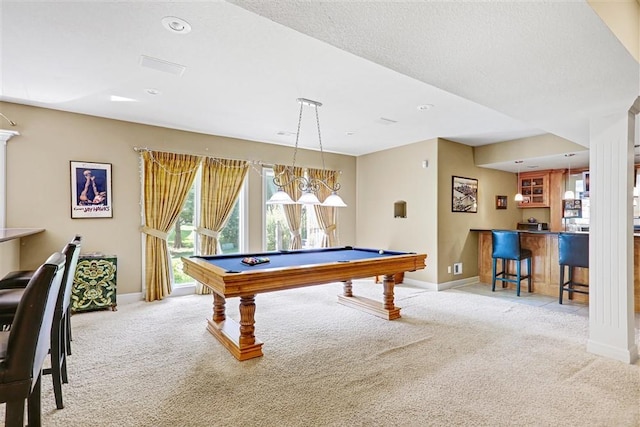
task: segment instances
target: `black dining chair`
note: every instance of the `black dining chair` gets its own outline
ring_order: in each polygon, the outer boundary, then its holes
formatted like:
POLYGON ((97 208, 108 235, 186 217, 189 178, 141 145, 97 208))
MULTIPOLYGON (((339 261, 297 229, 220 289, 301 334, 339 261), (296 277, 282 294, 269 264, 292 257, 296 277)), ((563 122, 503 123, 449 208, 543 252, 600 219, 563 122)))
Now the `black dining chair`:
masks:
MULTIPOLYGON (((71 355, 70 346, 71 339, 70 314, 71 292, 77 263, 81 247, 81 236, 76 236, 73 241, 67 244, 63 250, 66 261, 66 268, 62 280, 62 285, 57 300, 55 314, 51 331, 51 368, 45 369, 43 373, 52 375, 56 405, 58 409, 64 409, 62 394, 62 383, 68 383, 67 362, 67 355, 71 355)), ((10 279, 0 280, 0 323, 11 326, 19 302, 29 281, 29 272, 23 271, 19 274, 10 274, 10 279), (3 290, 3 282, 8 286, 3 290)))
POLYGON ((492 291, 495 291, 496 280, 516 284, 516 295, 520 297, 521 280, 528 279, 528 292, 531 292, 532 272, 531 262, 532 256, 532 250, 521 248, 520 239, 520 232, 509 230, 492 230, 492 291), (507 260, 513 260, 516 264, 516 274, 508 273, 507 260), (521 262, 526 259, 527 267, 527 274, 523 275, 521 271, 521 262), (497 260, 502 259, 502 271, 497 272, 497 260))
POLYGON ((567 291, 569 299, 573 299, 573 293, 589 294, 588 284, 576 282, 574 279, 575 267, 589 268, 589 234, 559 233, 558 238, 559 262, 560 267, 559 294, 559 304, 563 304, 563 294, 567 291), (567 281, 565 281, 565 271, 568 267, 568 274, 567 281))
POLYGON ((28 410, 28 426, 33 427, 41 426, 41 383, 42 367, 50 349, 51 331, 55 309, 65 269, 65 255, 55 252, 34 274, 26 287, 16 310, 10 330, 0 332, 0 402, 6 403, 5 427, 24 427, 24 407, 26 399, 28 410))

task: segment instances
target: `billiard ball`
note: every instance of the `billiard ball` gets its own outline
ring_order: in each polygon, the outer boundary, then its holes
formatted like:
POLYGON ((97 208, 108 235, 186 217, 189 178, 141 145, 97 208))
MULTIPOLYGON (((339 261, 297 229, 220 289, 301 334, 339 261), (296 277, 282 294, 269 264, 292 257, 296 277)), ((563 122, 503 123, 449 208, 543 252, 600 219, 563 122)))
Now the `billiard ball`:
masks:
POLYGON ((384 250, 379 250, 379 254, 384 254, 384 250))

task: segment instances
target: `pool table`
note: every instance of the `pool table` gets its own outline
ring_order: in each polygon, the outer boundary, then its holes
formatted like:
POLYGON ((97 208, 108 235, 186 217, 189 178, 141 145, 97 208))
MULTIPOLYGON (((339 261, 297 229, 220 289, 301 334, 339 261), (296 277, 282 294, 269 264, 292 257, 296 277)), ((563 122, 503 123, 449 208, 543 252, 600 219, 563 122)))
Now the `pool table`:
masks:
POLYGON ((391 320, 400 318, 400 308, 394 305, 394 273, 424 269, 427 255, 394 251, 348 247, 270 252, 255 254, 243 254, 183 257, 183 272, 213 290, 213 315, 206 328, 240 361, 262 356, 262 344, 254 335, 255 294, 343 281, 343 294, 338 296, 339 303, 391 320), (372 277, 377 275, 384 276, 382 302, 352 295, 352 279, 372 277), (225 316, 226 298, 240 297, 240 324, 225 316), (267 257, 269 262, 251 266, 241 263, 246 257, 267 257))

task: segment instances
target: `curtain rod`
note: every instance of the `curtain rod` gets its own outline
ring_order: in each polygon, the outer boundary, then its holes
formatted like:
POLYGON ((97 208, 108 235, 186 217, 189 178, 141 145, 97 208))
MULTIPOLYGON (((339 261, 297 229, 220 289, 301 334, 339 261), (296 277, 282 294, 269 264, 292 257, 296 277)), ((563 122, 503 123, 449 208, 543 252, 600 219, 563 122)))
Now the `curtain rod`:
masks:
MULTIPOLYGON (((199 156, 211 158, 215 158, 227 160, 241 160, 249 162, 251 166, 257 166, 273 167, 276 163, 267 163, 260 160, 238 159, 230 158, 208 155, 197 154, 168 150, 159 150, 153 149, 146 147, 141 147, 136 146, 132 147, 135 152, 139 153, 151 151, 165 152, 175 154, 183 154, 199 156)), ((335 171, 340 175, 342 174, 342 170, 335 171)), ((311 168, 314 169, 319 169, 317 168, 311 168)), ((305 168, 308 169, 308 167, 305 168)))
POLYGON ((208 154, 196 154, 188 152, 182 151, 178 151, 161 149, 159 150, 146 147, 142 147, 134 146, 133 150, 138 153, 154 151, 160 152, 164 152, 174 154, 184 154, 205 157, 211 158, 215 158, 227 160, 239 160, 246 161, 253 164, 265 165, 270 166, 269 164, 265 163, 260 160, 241 159, 235 158, 230 158, 210 155, 208 154))

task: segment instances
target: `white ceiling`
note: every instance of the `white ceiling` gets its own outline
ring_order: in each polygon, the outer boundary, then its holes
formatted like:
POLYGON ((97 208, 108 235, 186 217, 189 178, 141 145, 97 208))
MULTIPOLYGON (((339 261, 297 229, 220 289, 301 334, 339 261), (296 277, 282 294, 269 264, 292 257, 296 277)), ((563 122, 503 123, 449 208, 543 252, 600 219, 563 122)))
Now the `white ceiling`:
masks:
MULTIPOLYGON (((550 132, 588 147, 589 118, 629 107, 638 94, 638 64, 593 11, 583 1, 495 2, 251 1, 67 1, 1 1, 0 100, 166 127, 292 146, 295 141, 300 96, 324 103, 319 111, 324 150, 356 156, 439 136, 473 146, 550 132), (180 76, 141 66, 142 55, 186 67, 180 76), (160 23, 164 16, 181 17, 193 27, 189 34, 173 34, 160 23), (111 102, 111 95, 136 100, 131 102, 111 102), (417 105, 432 104, 434 108, 419 112, 417 105), (149 95, 148 88, 161 93, 149 95)), ((312 109, 305 108, 300 146, 318 149, 317 133, 312 109)))

